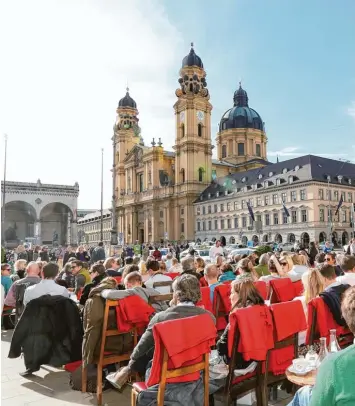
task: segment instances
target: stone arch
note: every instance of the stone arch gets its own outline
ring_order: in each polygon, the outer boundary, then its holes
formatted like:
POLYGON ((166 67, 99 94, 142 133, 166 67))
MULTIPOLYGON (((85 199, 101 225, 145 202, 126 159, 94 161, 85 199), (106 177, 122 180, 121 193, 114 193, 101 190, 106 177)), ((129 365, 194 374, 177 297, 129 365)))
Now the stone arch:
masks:
POLYGON ((263 242, 268 242, 268 236, 266 233, 263 237, 263 242))
POLYGON ((70 220, 74 218, 74 214, 71 208, 67 205, 61 202, 51 202, 42 207, 40 214, 40 225, 41 233, 40 231, 41 239, 43 244, 63 245, 67 243, 68 239, 68 228, 70 220))
POLYGON ((243 245, 247 246, 248 240, 247 236, 242 236, 241 241, 243 245))
POLYGON ((224 248, 226 245, 226 238, 223 236, 221 236, 220 239, 221 244, 224 248))
POLYGON ((301 234, 301 243, 302 247, 307 248, 308 248, 310 240, 310 237, 308 233, 306 232, 305 232, 301 234))
POLYGON ((235 244, 236 239, 234 238, 236 237, 232 236, 229 238, 229 244, 235 244))
POLYGON ((319 243, 325 243, 327 240, 327 236, 325 232, 320 232, 319 235, 319 243))
POLYGON ((335 231, 333 231, 331 235, 331 241, 334 245, 335 246, 339 245, 338 244, 338 233, 335 231))
POLYGON ((342 234, 342 245, 344 245, 348 244, 349 240, 349 235, 347 231, 344 231, 342 234))
POLYGON ((296 242, 296 238, 294 233, 289 233, 287 236, 287 242, 293 244, 296 242))
POLYGON ((281 234, 277 233, 275 236, 274 241, 277 243, 282 243, 283 240, 281 234))
POLYGON ((253 240, 254 245, 259 243, 259 237, 257 235, 253 235, 252 238, 252 242, 253 240))
POLYGON ((37 220, 37 215, 36 210, 30 203, 20 200, 13 200, 5 203, 5 221, 3 226, 4 228, 4 238, 6 246, 13 248, 21 242, 25 242, 27 238, 35 238, 35 224, 37 220))

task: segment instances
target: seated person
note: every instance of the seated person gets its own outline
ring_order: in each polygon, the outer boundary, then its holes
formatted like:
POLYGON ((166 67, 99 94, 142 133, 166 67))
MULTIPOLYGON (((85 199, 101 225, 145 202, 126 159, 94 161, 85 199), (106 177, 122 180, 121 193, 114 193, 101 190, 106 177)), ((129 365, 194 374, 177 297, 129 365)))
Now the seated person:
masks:
POLYGON ((90 291, 99 284, 100 284, 103 279, 107 277, 105 267, 101 264, 95 263, 95 264, 91 266, 90 273, 92 279, 91 283, 86 284, 83 289, 82 294, 79 301, 81 305, 85 305, 86 302, 89 296, 90 291))
MULTIPOLYGON (((270 281, 271 280, 277 279, 281 278, 281 277, 275 264, 274 259, 273 260, 274 255, 272 256, 271 256, 268 262, 268 267, 269 275, 261 276, 259 279, 259 280, 265 282, 268 286, 270 281)), ((275 256, 276 260, 277 262, 277 258, 275 256)))
POLYGON ((8 293, 5 299, 5 305, 10 307, 14 307, 19 306, 21 309, 23 306, 23 302, 25 290, 28 287, 36 284, 41 282, 40 273, 40 269, 37 262, 32 261, 27 265, 26 272, 26 277, 22 279, 17 280, 12 284, 8 293))
POLYGON ((344 255, 341 260, 340 263, 341 268, 344 273, 343 277, 342 275, 337 277, 337 281, 338 281, 343 284, 349 284, 350 286, 354 286, 355 284, 355 256, 351 255, 344 255))
POLYGON ((268 267, 269 257, 268 253, 265 253, 261 255, 259 259, 259 263, 256 267, 255 265, 255 270, 259 277, 270 275, 270 272, 268 267))
MULTIPOLYGON (((148 288, 153 288, 154 283, 159 282, 168 282, 173 280, 168 276, 163 274, 160 270, 159 262, 157 260, 153 259, 148 259, 146 263, 147 273, 149 274, 149 278, 145 281, 145 286, 148 288)), ((159 287, 154 288, 161 294, 167 294, 171 292, 171 290, 170 286, 163 286, 159 287)))
POLYGON ((340 266, 341 265, 337 264, 337 256, 335 252, 334 251, 330 251, 325 253, 324 262, 329 265, 333 266, 335 268, 336 276, 340 276, 343 275, 343 271, 340 266))
POLYGON ((43 279, 37 284, 28 287, 25 292, 24 297, 24 305, 26 306, 28 302, 44 295, 48 295, 55 296, 60 295, 69 298, 69 294, 68 290, 64 287, 56 284, 54 279, 58 276, 59 266, 55 263, 50 262, 43 267, 42 272, 43 279))
POLYGON ((56 279, 56 283, 57 282, 60 280, 61 280, 65 281, 68 287, 74 289, 75 285, 75 278, 71 271, 71 262, 69 261, 64 265, 63 269, 58 275, 56 279))
MULTIPOLYGON (((124 264, 120 269, 119 267, 118 272, 121 274, 119 275, 118 276, 122 275, 124 271, 126 266, 134 264, 133 263, 133 257, 129 256, 128 256, 126 257, 125 258, 124 264)), ((118 262, 117 263, 118 265, 118 262)))
POLYGON ((104 263, 104 266, 106 270, 106 275, 110 277, 113 277, 120 276, 123 274, 118 270, 119 268, 119 266, 116 259, 113 257, 109 257, 111 258, 107 258, 104 263))
POLYGON ((173 259, 172 257, 172 265, 168 270, 169 273, 180 273, 182 272, 182 268, 180 263, 179 263, 178 259, 174 257, 173 259))
POLYGON ((220 272, 221 274, 218 279, 220 283, 221 282, 232 281, 236 279, 236 275, 234 273, 232 265, 228 262, 223 264, 222 264, 220 268, 220 272))
POLYGON ((181 260, 182 270, 182 275, 185 274, 189 274, 195 276, 199 281, 203 276, 204 275, 200 275, 197 271, 196 273, 195 264, 195 257, 193 256, 187 255, 181 260))
MULTIPOLYGON (((247 279, 237 279, 231 283, 231 293, 230 297, 231 303, 231 313, 236 311, 240 308, 244 308, 256 305, 264 305, 264 301, 255 287, 253 283, 250 279, 246 278, 247 279)), ((227 364, 229 362, 228 355, 228 336, 230 325, 228 324, 219 340, 216 345, 219 355, 224 357, 227 364)), ((236 365, 236 369, 244 369, 248 367, 253 361, 245 361, 240 354, 239 360, 238 360, 236 365)))
POLYGON ((214 298, 214 293, 215 287, 221 284, 222 283, 218 281, 218 277, 219 273, 217 266, 214 264, 210 264, 205 267, 204 274, 205 279, 207 282, 210 289, 210 299, 212 304, 213 304, 214 298))
POLYGON ((6 263, 2 264, 1 265, 1 283, 4 288, 5 298, 13 282, 11 278, 10 279, 11 270, 11 266, 6 263))
POLYGON ((333 315, 334 319, 339 325, 344 326, 346 325, 344 320, 341 314, 341 298, 343 293, 351 286, 347 284, 343 284, 336 279, 335 267, 326 263, 320 268, 320 272, 324 279, 324 291, 319 295, 324 301, 333 315))
MULTIPOLYGON (((127 274, 124 280, 125 290, 103 290, 100 295, 105 299, 113 300, 117 300, 122 299, 129 296, 136 295, 140 297, 146 302, 148 303, 150 296, 155 296, 161 294, 157 290, 150 288, 144 288, 142 285, 142 276, 138 271, 134 271, 127 274)), ((163 302, 160 304, 153 304, 153 307, 158 311, 164 310, 168 307, 163 302)), ((132 265, 132 267, 136 267, 136 265, 132 265)))
POLYGON ((201 297, 199 282, 194 276, 187 274, 180 276, 173 281, 173 299, 170 308, 155 315, 150 322, 148 327, 135 348, 131 356, 128 366, 121 369, 116 373, 108 375, 106 379, 115 386, 119 390, 127 383, 129 376, 133 373, 137 372, 144 376, 149 362, 153 359, 154 349, 154 341, 152 329, 155 324, 164 321, 200 315, 201 314, 208 313, 215 323, 215 317, 206 310, 196 306, 196 303, 200 301, 201 297))
POLYGON ((255 271, 251 261, 249 258, 243 258, 243 259, 239 261, 238 266, 239 276, 238 274, 237 279, 244 279, 248 278, 253 281, 259 280, 258 279, 258 275, 255 271))
POLYGON ((85 285, 91 282, 91 278, 88 269, 84 268, 83 263, 82 261, 78 260, 74 260, 72 261, 71 262, 71 269, 72 273, 75 277, 75 285, 74 292, 76 295, 83 289, 85 285))
MULTIPOLYGON (((337 406, 351 406, 355 405, 355 392, 354 387, 355 365, 355 343, 336 353, 330 354, 321 364, 318 370, 315 386, 304 386, 298 390, 293 400, 288 406, 324 406, 328 405, 337 406)), ((341 307, 342 314, 345 321, 351 331, 355 336, 355 287, 351 287, 345 292, 341 307)))

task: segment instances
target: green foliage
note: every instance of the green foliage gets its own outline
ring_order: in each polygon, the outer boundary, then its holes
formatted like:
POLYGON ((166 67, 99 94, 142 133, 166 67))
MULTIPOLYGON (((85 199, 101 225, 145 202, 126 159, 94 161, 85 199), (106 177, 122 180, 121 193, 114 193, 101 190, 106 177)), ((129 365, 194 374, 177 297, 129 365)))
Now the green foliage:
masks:
POLYGON ((255 252, 259 257, 263 254, 269 252, 273 251, 272 250, 272 248, 268 245, 264 245, 256 247, 255 252))

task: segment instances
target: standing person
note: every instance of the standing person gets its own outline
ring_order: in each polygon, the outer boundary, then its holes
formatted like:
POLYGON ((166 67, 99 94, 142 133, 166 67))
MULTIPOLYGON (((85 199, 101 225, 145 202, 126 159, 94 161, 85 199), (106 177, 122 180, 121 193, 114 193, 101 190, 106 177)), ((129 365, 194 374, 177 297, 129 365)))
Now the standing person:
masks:
POLYGON ((326 241, 323 249, 323 252, 327 254, 328 253, 332 251, 331 245, 329 241, 326 241))
POLYGON ((318 253, 318 249, 316 247, 315 242, 311 241, 313 242, 310 242, 308 253, 309 257, 309 260, 310 266, 314 267, 315 259, 318 253))
POLYGON ((36 245, 33 252, 33 261, 37 261, 39 257, 40 246, 38 245, 36 245))
POLYGON ((97 247, 92 251, 91 263, 94 263, 98 261, 104 261, 106 257, 105 251, 103 246, 103 242, 99 242, 97 247))
POLYGON ((79 246, 75 254, 76 259, 77 259, 83 262, 88 262, 90 261, 90 257, 88 253, 85 251, 83 246, 79 246))
POLYGON ((68 262, 69 258, 75 257, 75 252, 72 246, 69 245, 67 248, 67 249, 64 254, 63 262, 63 266, 68 262))
POLYGON ((344 272, 343 271, 340 266, 336 262, 336 253, 332 251, 328 251, 330 252, 327 252, 324 258, 324 262, 329 265, 333 266, 335 269, 336 275, 339 276, 343 275, 344 272))
POLYGON ((17 260, 22 259, 26 261, 26 262, 28 261, 28 257, 27 252, 24 246, 23 245, 19 245, 16 250, 17 256, 17 260))
POLYGON ((56 251, 56 256, 58 265, 61 270, 63 267, 64 251, 65 253, 64 247, 63 247, 60 245, 56 251))
POLYGON ((215 244, 215 246, 211 247, 210 251, 209 252, 209 256, 213 262, 214 261, 216 260, 216 256, 219 255, 224 256, 224 250, 222 246, 221 247, 221 243, 218 239, 215 244))
POLYGON ((33 260, 33 248, 32 250, 31 246, 25 246, 25 247, 27 254, 27 262, 32 262, 33 260))
POLYGON ((39 251, 39 256, 41 261, 44 261, 48 263, 50 261, 49 257, 48 248, 47 246, 43 246, 40 252, 39 251))
POLYGON ((15 273, 10 276, 13 282, 14 282, 25 277, 25 273, 26 263, 27 263, 25 259, 19 259, 14 263, 14 267, 15 273))
POLYGON ((69 298, 69 294, 68 290, 64 287, 56 284, 54 280, 58 274, 59 268, 57 264, 52 262, 45 265, 42 270, 43 278, 39 283, 29 287, 26 289, 24 297, 24 305, 26 306, 28 302, 44 295, 48 295, 55 296, 60 295, 69 298))
POLYGON ((162 256, 161 251, 157 248, 159 247, 155 247, 155 250, 153 251, 152 255, 156 261, 161 261, 162 256))
POLYGON ((10 279, 11 267, 6 263, 2 264, 1 265, 1 284, 4 288, 5 297, 6 297, 11 286, 13 282, 11 278, 10 279))

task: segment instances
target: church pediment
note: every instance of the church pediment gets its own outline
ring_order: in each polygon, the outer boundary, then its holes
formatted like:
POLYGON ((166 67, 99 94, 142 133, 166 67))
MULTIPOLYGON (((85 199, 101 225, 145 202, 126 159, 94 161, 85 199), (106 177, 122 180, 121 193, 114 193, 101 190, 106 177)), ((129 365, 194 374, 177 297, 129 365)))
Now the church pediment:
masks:
POLYGON ((143 165, 143 149, 141 146, 135 145, 127 155, 124 161, 125 163, 129 163, 133 162, 135 167, 139 167, 139 166, 143 165))

